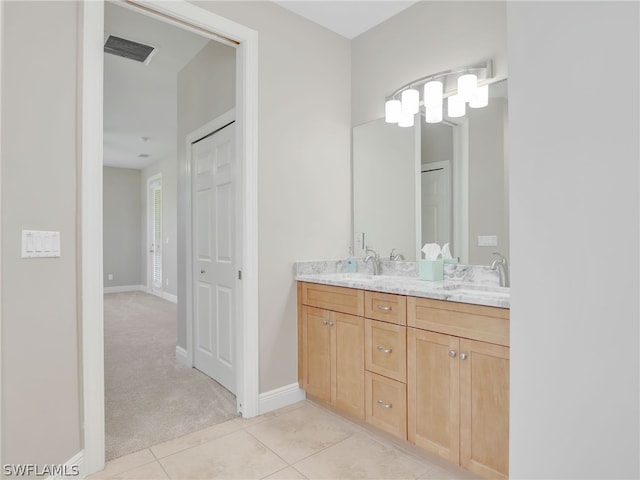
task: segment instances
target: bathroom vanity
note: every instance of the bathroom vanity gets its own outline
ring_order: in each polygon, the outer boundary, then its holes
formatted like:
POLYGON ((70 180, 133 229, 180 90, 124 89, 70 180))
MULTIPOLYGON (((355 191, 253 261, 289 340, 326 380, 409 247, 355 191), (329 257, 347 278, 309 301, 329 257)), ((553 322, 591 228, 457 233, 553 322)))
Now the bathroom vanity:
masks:
POLYGON ((509 315, 508 290, 453 282, 424 282, 411 277, 379 276, 340 273, 298 274, 298 379, 300 387, 311 397, 446 459, 486 478, 507 478, 509 425, 509 315))

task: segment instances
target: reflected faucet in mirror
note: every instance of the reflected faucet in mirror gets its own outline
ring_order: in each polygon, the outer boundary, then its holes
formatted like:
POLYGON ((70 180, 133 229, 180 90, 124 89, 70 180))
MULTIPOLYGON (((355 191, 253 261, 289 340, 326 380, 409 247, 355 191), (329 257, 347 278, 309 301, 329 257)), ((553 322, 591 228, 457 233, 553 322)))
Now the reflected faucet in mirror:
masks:
POLYGON ((493 255, 498 256, 492 262, 490 266, 491 270, 498 270, 499 276, 500 286, 505 287, 510 287, 509 272, 507 259, 498 252, 494 252, 493 255))
POLYGON ((400 261, 405 260, 405 256, 400 253, 396 253, 396 249, 394 247, 391 252, 389 257, 391 261, 400 261))

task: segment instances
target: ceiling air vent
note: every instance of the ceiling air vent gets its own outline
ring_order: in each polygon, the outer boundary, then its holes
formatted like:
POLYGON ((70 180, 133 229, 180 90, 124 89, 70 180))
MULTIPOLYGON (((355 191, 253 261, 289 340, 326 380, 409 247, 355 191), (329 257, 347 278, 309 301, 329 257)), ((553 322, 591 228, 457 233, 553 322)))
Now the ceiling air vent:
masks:
POLYGON ((156 48, 151 46, 118 37, 110 34, 104 46, 104 52, 119 56, 147 64, 156 50, 156 48))

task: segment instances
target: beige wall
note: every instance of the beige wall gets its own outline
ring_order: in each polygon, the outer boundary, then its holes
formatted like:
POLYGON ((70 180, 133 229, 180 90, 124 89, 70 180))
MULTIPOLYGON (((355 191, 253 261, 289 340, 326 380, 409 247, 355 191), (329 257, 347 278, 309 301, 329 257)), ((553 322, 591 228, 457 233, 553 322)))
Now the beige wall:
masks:
POLYGON ((141 170, 109 167, 103 167, 103 247, 104 287, 145 285, 146 281, 146 273, 143 277, 142 263, 143 255, 142 245, 143 231, 141 227, 146 219, 141 208, 141 170), (108 279, 109 274, 113 275, 113 280, 108 279))
POLYGON ((384 116, 384 102, 396 89, 420 77, 488 59, 493 59, 496 78, 501 79, 507 76, 506 11, 506 2, 423 1, 413 5, 387 21, 355 38, 352 43, 352 126, 384 116))
POLYGON ((258 169, 259 237, 260 393, 297 382, 296 293, 293 270, 294 262, 300 260, 347 257, 350 243, 350 41, 269 2, 208 2, 197 4, 259 32, 259 42, 258 169))
POLYGON ((2 86, 2 336, 2 463, 58 463, 65 462, 81 450, 78 328, 77 237, 77 117, 76 113, 77 21, 77 5, 70 2, 4 2, 2 86), (48 259, 21 259, 20 243, 21 229, 61 231, 61 257, 48 259))
POLYGON ((611 478, 639 478, 640 424, 639 302, 640 280, 639 235, 640 81, 640 4, 636 2, 584 2, 509 2, 509 120, 512 286, 511 290, 510 477, 546 479, 611 478), (611 245, 615 253, 601 253, 602 245, 611 245), (559 82, 571 88, 558 88, 559 82))

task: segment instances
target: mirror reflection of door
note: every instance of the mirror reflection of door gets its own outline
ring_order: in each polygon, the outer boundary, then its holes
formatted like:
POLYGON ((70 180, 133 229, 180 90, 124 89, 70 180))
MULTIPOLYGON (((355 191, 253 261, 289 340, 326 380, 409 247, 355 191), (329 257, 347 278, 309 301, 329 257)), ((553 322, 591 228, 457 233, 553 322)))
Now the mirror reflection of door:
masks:
POLYGON ((453 244, 452 171, 452 161, 454 154, 454 144, 453 125, 448 123, 427 124, 422 122, 421 129, 421 221, 422 245, 429 243, 436 243, 441 246, 449 242, 452 253, 456 254, 456 250, 453 244))
POLYGON ((452 232, 451 185, 450 164, 449 160, 422 165, 421 178, 421 204, 422 244, 431 243, 436 243, 441 246, 449 242, 451 248, 452 232))

